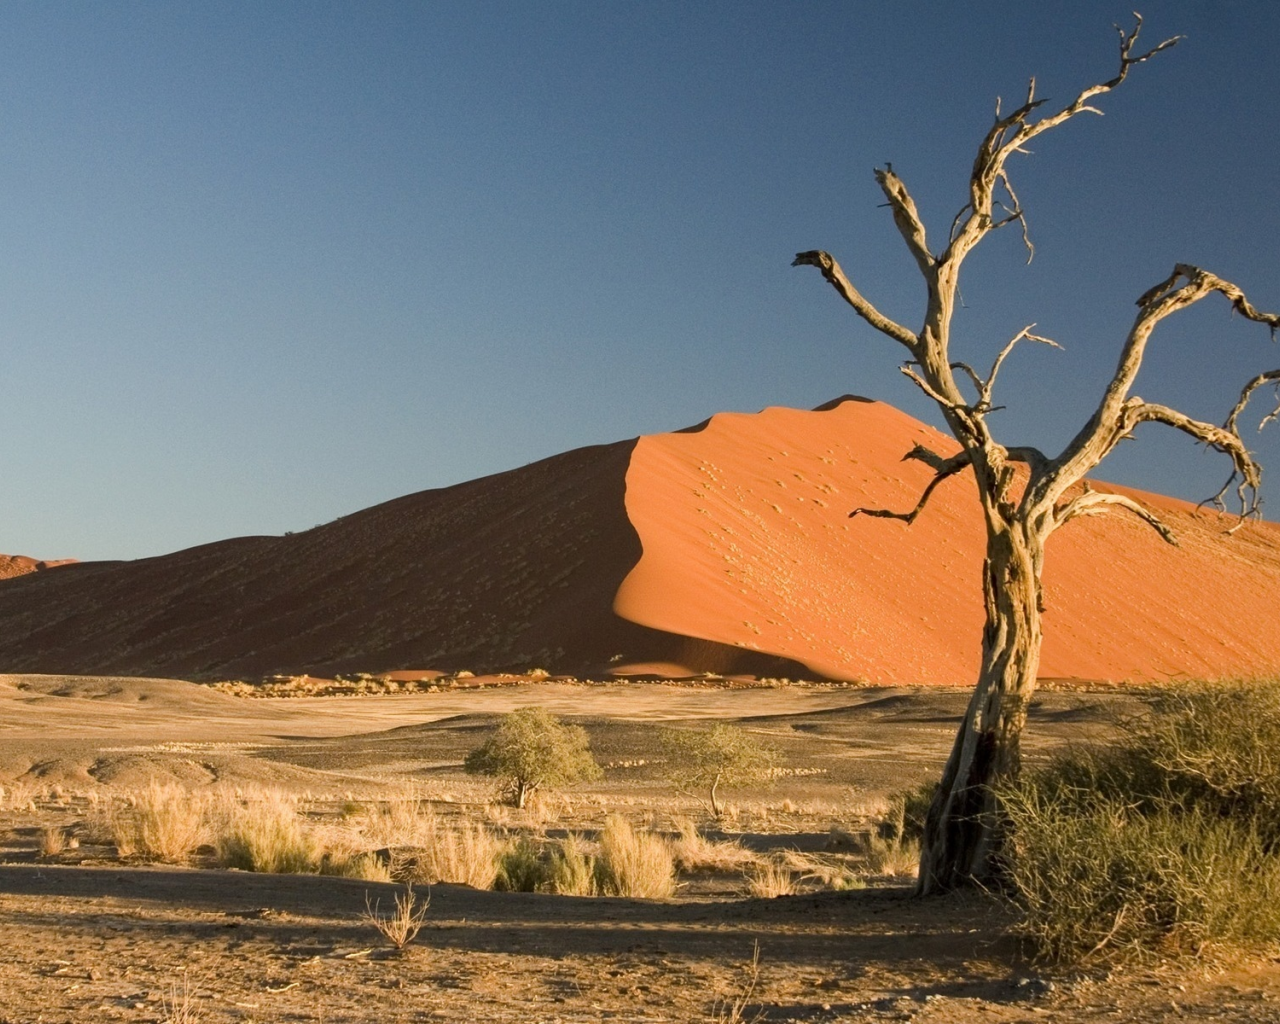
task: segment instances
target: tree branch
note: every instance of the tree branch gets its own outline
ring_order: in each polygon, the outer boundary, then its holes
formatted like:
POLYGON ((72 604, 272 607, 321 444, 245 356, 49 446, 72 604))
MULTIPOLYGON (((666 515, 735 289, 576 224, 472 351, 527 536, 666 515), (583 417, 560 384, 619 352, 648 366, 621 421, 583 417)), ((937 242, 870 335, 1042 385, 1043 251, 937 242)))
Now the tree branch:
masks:
MULTIPOLYGON (((1050 485, 1062 491, 1091 470, 1140 422, 1155 421, 1180 429, 1232 457, 1235 471, 1227 486, 1239 476, 1243 515, 1255 512, 1260 473, 1234 426, 1243 404, 1239 402, 1223 428, 1193 420, 1174 410, 1128 397, 1140 368, 1152 333, 1160 321, 1216 292, 1229 299, 1234 310, 1251 321, 1266 324, 1274 334, 1280 326, 1280 314, 1260 312, 1252 305, 1239 287, 1199 268, 1186 264, 1178 264, 1171 275, 1138 298, 1139 312, 1129 332, 1115 372, 1093 416, 1053 463, 1050 485)), ((1241 399, 1246 403, 1253 389, 1267 382, 1265 373, 1260 383, 1247 385, 1241 399)))
POLYGON ((1173 37, 1145 52, 1135 55, 1135 48, 1142 25, 1142 17, 1135 14, 1136 24, 1131 33, 1116 28, 1120 36, 1120 68, 1112 79, 1086 87, 1065 107, 1036 121, 1030 120, 1032 114, 1047 101, 1035 98, 1035 79, 1030 81, 1025 102, 1002 118, 998 101, 995 121, 980 144, 971 175, 969 201, 953 222, 948 248, 937 260, 942 263, 961 260, 990 231, 1016 221, 1021 222, 1030 256, 1034 254, 1027 235, 1025 218, 1004 169, 1007 159, 1015 152, 1025 153, 1026 142, 1082 113, 1102 113, 1089 103, 1089 99, 1113 90, 1125 81, 1131 68, 1174 46, 1183 37, 1173 37), (1008 217, 994 222, 992 215, 997 184, 1004 184, 1014 206, 1008 217))
POLYGON ((902 461, 913 460, 922 461, 934 468, 935 476, 926 487, 916 505, 910 512, 900 513, 885 509, 855 508, 849 515, 849 519, 863 514, 871 517, 901 520, 909 525, 914 522, 927 503, 935 489, 944 481, 957 473, 970 464, 970 455, 968 451, 963 451, 945 460, 918 444, 904 456, 902 461))
POLYGON ((1229 415, 1224 425, 1226 429, 1238 435, 1237 424, 1238 417, 1242 414, 1254 391, 1258 388, 1268 383, 1275 383, 1278 403, 1272 411, 1264 416, 1259 425, 1259 431, 1268 423, 1280 417, 1280 368, 1260 374, 1246 384, 1242 390, 1240 398, 1229 415))
POLYGON ((1061 350, 1062 346, 1049 338, 1030 333, 1036 324, 1030 324, 1009 340, 994 360, 991 370, 980 389, 980 398, 983 403, 989 404, 996 379, 1005 360, 1019 341, 1025 339, 1037 342, 1061 350))
POLYGON ((891 207, 895 224, 927 281, 937 261, 928 248, 925 228, 914 202, 902 180, 894 172, 891 164, 887 163, 885 170, 875 169, 874 174, 891 207))
POLYGON ((826 251, 815 250, 797 253, 792 266, 807 265, 817 267, 823 276, 869 325, 907 347, 914 354, 918 348, 919 340, 916 334, 880 313, 852 284, 845 275, 837 262, 826 251))
POLYGON ((1085 492, 1054 510, 1056 528, 1077 517, 1103 514, 1114 508, 1129 511, 1148 524, 1169 544, 1179 547, 1177 538, 1171 529, 1150 510, 1136 501, 1120 494, 1091 491, 1086 483, 1085 492))

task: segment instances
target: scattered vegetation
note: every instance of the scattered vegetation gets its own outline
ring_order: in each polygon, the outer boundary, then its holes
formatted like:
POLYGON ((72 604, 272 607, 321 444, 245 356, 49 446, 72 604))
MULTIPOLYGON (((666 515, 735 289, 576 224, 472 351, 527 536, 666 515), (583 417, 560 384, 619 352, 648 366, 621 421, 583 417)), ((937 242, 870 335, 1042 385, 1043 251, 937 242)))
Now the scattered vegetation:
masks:
POLYGON ((1113 746, 1084 748, 1068 752, 999 794, 1010 828, 1004 856, 1005 874, 1025 915, 1021 927, 1041 957, 1064 961, 1204 955, 1217 949, 1255 947, 1280 941, 1280 689, 1273 685, 1216 685, 1179 689, 1156 698, 1149 717, 1127 724, 1122 741, 1113 746))
POLYGON ((507 783, 511 801, 517 808, 524 808, 530 795, 543 786, 551 788, 602 777, 602 772, 591 754, 586 731, 579 726, 564 725, 552 714, 541 708, 524 708, 505 715, 494 735, 467 755, 464 767, 467 772, 497 777, 507 783))
POLYGON ((719 790, 768 780, 772 777, 780 756, 776 749, 740 727, 724 724, 718 724, 709 730, 668 730, 664 737, 668 778, 684 791, 707 791, 711 814, 718 819, 722 816, 722 808, 718 800, 719 790))

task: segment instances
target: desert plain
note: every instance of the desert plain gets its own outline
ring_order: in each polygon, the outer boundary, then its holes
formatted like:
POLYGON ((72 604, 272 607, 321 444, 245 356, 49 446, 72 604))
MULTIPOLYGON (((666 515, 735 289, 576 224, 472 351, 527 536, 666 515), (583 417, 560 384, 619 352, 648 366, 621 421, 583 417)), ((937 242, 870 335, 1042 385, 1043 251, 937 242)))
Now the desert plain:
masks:
MULTIPOLYGON (((564 681, 496 677, 438 681, 435 690, 356 695, 250 697, 180 680, 11 674, 0 678, 5 800, 0 818, 0 1019, 7 1022, 136 1021, 927 1021, 1280 1020, 1280 972, 1264 962, 1185 970, 1055 973, 1027 960, 1014 932, 1015 914, 990 896, 912 899, 910 875, 875 874, 856 839, 884 814, 890 794, 937 774, 968 696, 963 689, 808 683, 564 681), (307 874, 262 874, 206 866, 199 851, 187 865, 157 864, 118 854, 101 824, 106 809, 158 780, 200 790, 276 790, 292 797, 311 828, 343 831, 351 843, 382 844, 362 812, 408 800, 442 820, 474 822, 503 835, 594 835, 612 812, 677 843, 680 821, 694 820, 715 841, 793 866, 795 893, 754 896, 744 869, 682 871, 674 897, 649 899, 489 891, 451 883, 418 888, 431 899, 421 933, 397 951, 369 924, 366 899, 386 908, 403 889, 394 882, 307 874), (492 781, 463 774, 462 759, 503 712, 538 705, 586 727, 605 777, 555 793, 523 812, 502 805, 492 781), (677 790, 662 773, 659 727, 704 726, 732 722, 778 747, 787 770, 770 784, 730 791, 724 820, 713 824, 697 795, 677 790), (50 828, 72 841, 53 853, 41 845, 50 828), (749 964, 758 945, 758 976, 751 988, 749 964)), ((1145 705, 1146 690, 1113 687, 1042 690, 1031 713, 1027 754, 1040 758, 1062 744, 1098 739, 1145 705)))

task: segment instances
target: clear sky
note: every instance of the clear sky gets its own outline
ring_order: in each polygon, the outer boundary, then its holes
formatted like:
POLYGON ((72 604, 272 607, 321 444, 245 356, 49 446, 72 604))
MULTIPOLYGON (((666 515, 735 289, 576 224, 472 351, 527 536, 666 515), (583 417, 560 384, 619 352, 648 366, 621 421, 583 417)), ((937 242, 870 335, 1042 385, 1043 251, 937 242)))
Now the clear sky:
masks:
MULTIPOLYGON (((901 350, 863 325, 812 269, 788 267, 796 250, 825 247, 885 312, 917 325, 923 292, 873 181, 872 167, 892 160, 940 239, 964 199, 968 168, 997 96, 1020 97, 1031 73, 1056 101, 1116 71, 1115 21, 1129 24, 1132 2, 647 2, 39 3, 0 6, 0 369, 0 551, 44 557, 136 558, 233 536, 300 530, 393 497, 509 469, 570 448, 686 426, 717 411, 815 405, 848 391, 882 399, 939 422, 897 368, 901 350)), ((1020 349, 1002 378, 999 438, 1058 450, 1095 405, 1141 294, 1180 262, 1198 263, 1241 285, 1261 308, 1280 309, 1280 2, 1146 2, 1146 38, 1188 37, 1102 101, 1107 116, 1078 118, 1011 165, 1038 251, 1027 268, 1014 230, 993 239, 969 263, 956 354, 982 363, 1029 321, 1066 347, 1020 349)), ((1247 377, 1280 364, 1265 329, 1230 316, 1225 302, 1210 301, 1158 335, 1137 393, 1219 422, 1247 377)), ((1217 489, 1230 467, 1181 436, 1147 426, 1098 475, 1198 500, 1217 489)), ((1273 511, 1280 508, 1280 429, 1257 437, 1273 511)))

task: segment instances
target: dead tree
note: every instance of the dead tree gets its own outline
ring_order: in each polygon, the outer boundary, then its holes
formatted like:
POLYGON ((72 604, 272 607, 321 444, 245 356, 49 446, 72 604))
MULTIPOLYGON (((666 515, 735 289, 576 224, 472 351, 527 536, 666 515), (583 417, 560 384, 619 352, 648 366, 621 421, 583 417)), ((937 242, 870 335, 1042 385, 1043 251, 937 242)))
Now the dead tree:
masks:
POLYGON ((1233 474, 1214 500, 1219 506, 1233 485, 1240 502, 1240 522, 1257 513, 1260 470, 1238 432, 1240 415, 1255 390, 1280 381, 1280 369, 1261 374, 1248 383, 1222 426, 1198 421, 1174 409, 1130 395, 1150 338, 1163 319, 1218 293, 1244 318, 1269 325, 1274 338, 1280 315, 1258 312, 1238 287, 1200 268, 1183 264, 1137 299, 1138 314, 1124 341, 1117 368, 1091 417, 1055 458, 1032 447, 1009 447, 995 440, 988 423, 999 371, 1020 340, 1055 344, 1026 327, 1003 345, 986 374, 950 357, 949 346, 961 266, 969 253, 991 232, 1017 224, 1031 255, 1026 218, 1005 163, 1036 137, 1083 113, 1101 113, 1089 101, 1122 85, 1132 67, 1177 44, 1177 36, 1141 53, 1136 50, 1141 20, 1130 33, 1120 30, 1120 66, 1114 78, 1088 87, 1056 113, 1042 113, 1033 78, 1024 103, 1005 115, 996 103, 995 120, 977 148, 966 203, 954 219, 945 246, 936 254, 909 190, 890 165, 874 173, 898 229, 928 288, 922 327, 914 331, 884 315, 850 282, 834 259, 823 250, 798 253, 793 265, 814 266, 864 321, 908 350, 901 371, 937 405, 962 450, 947 459, 918 446, 904 457, 928 463, 935 474, 910 512, 858 508, 851 513, 914 521, 941 482, 965 470, 974 475, 987 536, 982 586, 985 610, 980 674, 927 818, 917 892, 943 891, 992 876, 999 831, 994 785, 1019 771, 1020 736, 1038 673, 1043 605, 1041 580, 1045 543, 1056 530, 1075 518, 1117 511, 1136 515, 1174 545, 1177 538, 1152 510, 1125 496, 1091 490, 1083 478, 1142 422, 1164 423, 1227 455, 1233 474))

